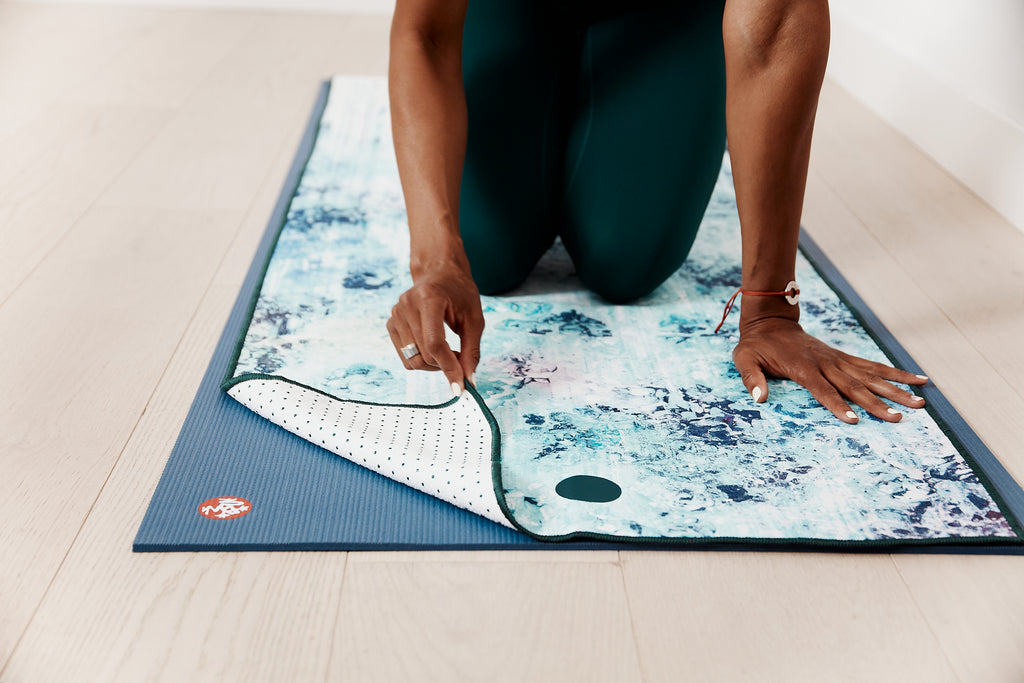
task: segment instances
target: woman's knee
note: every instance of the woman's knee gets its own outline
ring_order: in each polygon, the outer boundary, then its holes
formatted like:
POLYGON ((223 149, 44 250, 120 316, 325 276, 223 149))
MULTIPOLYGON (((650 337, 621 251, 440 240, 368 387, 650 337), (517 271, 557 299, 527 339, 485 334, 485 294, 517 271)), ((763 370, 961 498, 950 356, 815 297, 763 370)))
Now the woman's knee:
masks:
POLYGON ((490 253, 483 254, 467 249, 473 279, 481 295, 489 296, 503 294, 516 288, 525 281, 535 265, 536 259, 517 258, 509 254, 497 255, 490 253))
POLYGON ((627 304, 632 303, 650 294, 663 283, 663 279, 651 278, 648 274, 624 273, 620 270, 595 268, 591 267, 577 270, 580 278, 587 289, 612 304, 627 304))
POLYGON ((473 278, 481 294, 486 295, 500 294, 516 288, 528 277, 537 262, 554 241, 554 231, 539 211, 528 214, 501 215, 489 202, 468 200, 464 196, 460 209, 460 232, 465 252, 469 261, 473 278))
MULTIPOLYGON (((700 221, 699 217, 683 220, 676 220, 648 221, 640 228, 629 229, 625 223, 619 226, 614 239, 593 239, 594 231, 590 231, 588 240, 581 241, 563 238, 574 263, 578 277, 586 288, 608 301, 617 304, 629 303, 649 295, 673 275, 686 259, 695 240, 700 221)), ((596 231, 610 236, 610 231, 596 231)))

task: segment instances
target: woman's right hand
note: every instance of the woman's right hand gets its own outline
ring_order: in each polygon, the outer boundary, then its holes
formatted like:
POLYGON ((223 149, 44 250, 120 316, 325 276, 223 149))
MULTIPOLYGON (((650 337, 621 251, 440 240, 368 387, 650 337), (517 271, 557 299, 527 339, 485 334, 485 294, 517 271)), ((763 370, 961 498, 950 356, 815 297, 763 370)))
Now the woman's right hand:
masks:
POLYGON ((480 358, 480 341, 484 327, 484 321, 478 289, 472 278, 467 266, 436 266, 414 277, 414 285, 400 296, 387 323, 389 335, 404 366, 411 370, 443 371, 455 394, 459 396, 467 380, 473 385, 475 370, 480 358), (448 345, 445 338, 444 323, 460 337, 461 351, 456 353, 448 345), (401 349, 414 343, 421 353, 406 359, 401 349))
POLYGON ((397 0, 391 26, 388 83, 393 140, 410 230, 410 269, 414 285, 400 297, 386 326, 403 365, 410 370, 442 370, 456 393, 460 393, 468 379, 471 383, 480 355, 480 339, 484 325, 479 292, 471 276, 458 225, 460 187, 466 149, 467 112, 461 66, 462 42, 467 0, 397 0), (445 322, 460 338, 460 354, 450 350, 445 339, 445 322), (401 352, 402 348, 414 343, 420 352, 407 360, 401 352))

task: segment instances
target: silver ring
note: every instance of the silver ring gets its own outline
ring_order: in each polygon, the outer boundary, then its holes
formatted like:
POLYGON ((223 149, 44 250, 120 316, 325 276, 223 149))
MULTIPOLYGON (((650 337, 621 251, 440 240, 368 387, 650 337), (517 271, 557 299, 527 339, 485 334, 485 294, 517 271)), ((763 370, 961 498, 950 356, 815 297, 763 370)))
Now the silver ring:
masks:
POLYGON ((420 353, 420 351, 415 343, 401 347, 400 351, 404 358, 407 360, 411 359, 420 353))

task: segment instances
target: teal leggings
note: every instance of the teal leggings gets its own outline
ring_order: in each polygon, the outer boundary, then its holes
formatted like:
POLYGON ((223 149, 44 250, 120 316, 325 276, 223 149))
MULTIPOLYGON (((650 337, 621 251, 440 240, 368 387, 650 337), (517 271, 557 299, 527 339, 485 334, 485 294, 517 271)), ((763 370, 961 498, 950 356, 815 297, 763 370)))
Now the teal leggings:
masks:
POLYGON ((558 235, 563 240, 584 285, 609 301, 622 304, 650 293, 679 268, 690 250, 717 177, 725 146, 725 77, 721 22, 725 0, 616 0, 470 0, 464 29, 463 72, 468 111, 468 136, 460 199, 460 228, 475 281, 483 294, 498 294, 520 285, 558 235))

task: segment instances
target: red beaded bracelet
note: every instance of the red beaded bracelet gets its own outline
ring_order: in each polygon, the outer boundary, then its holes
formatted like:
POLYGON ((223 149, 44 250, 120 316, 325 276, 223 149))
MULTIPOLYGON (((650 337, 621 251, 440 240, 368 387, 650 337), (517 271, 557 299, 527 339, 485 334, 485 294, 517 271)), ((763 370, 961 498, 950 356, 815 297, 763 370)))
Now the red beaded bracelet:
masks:
POLYGON ((768 296, 776 295, 785 297, 787 302, 791 305, 796 305, 799 300, 800 289, 795 281, 790 281, 786 286, 786 290, 772 292, 747 290, 742 288, 738 289, 727 302, 723 314, 722 319, 715 330, 716 335, 721 328, 734 305, 735 301, 739 294, 751 295, 768 296))

